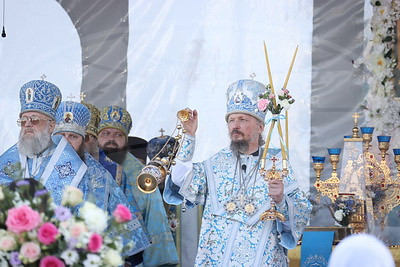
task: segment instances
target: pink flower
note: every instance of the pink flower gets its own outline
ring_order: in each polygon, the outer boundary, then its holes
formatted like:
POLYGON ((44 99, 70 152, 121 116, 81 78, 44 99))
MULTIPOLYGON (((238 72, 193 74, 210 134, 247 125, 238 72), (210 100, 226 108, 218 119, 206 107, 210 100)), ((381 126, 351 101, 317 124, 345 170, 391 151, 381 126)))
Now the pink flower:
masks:
POLYGON ((281 90, 285 93, 283 94, 288 94, 290 92, 286 89, 281 90))
POLYGON ((103 243, 102 236, 96 233, 94 233, 90 238, 88 245, 88 250, 93 253, 98 253, 101 248, 103 243))
POLYGON ((33 242, 27 242, 22 245, 20 251, 20 255, 24 258, 25 258, 30 262, 34 262, 39 258, 41 251, 39 245, 33 242))
POLYGON ((8 211, 7 219, 6 221, 7 229, 15 233, 20 233, 25 231, 29 231, 35 228, 39 225, 40 220, 40 216, 38 212, 34 210, 30 207, 26 205, 24 205, 19 207, 13 208, 8 211))
POLYGON ((65 267, 65 265, 63 261, 58 258, 54 256, 46 256, 40 260, 40 267, 65 267))
POLYGON ((265 111, 267 107, 268 106, 270 101, 267 99, 262 98, 261 100, 260 98, 257 104, 259 110, 261 111, 265 111))
POLYGON ((270 94, 269 97, 270 99, 274 99, 275 97, 275 95, 274 94, 270 94))
POLYGON ((46 245, 49 245, 55 242, 57 238, 58 232, 59 234, 57 227, 53 224, 49 222, 47 222, 40 226, 40 227, 38 231, 38 240, 42 243, 46 245))
POLYGON ((122 223, 130 221, 132 219, 132 215, 129 209, 123 205, 119 204, 118 204, 114 212, 113 211, 113 215, 115 219, 118 223, 122 223))
POLYGON ((74 224, 70 227, 70 233, 73 238, 79 239, 82 233, 86 232, 87 230, 86 225, 82 222, 78 222, 74 224))

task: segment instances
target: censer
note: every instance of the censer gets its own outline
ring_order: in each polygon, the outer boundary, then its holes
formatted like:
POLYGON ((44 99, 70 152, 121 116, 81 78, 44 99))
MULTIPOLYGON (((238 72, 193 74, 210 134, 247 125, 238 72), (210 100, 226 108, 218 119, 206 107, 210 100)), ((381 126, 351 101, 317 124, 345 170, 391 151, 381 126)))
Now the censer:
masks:
POLYGON ((142 170, 140 174, 137 179, 137 185, 140 191, 144 193, 151 193, 155 191, 160 183, 161 183, 165 180, 166 176, 170 174, 170 170, 171 165, 175 165, 174 159, 180 147, 180 141, 185 131, 182 126, 180 122, 185 122, 189 120, 190 115, 188 110, 184 109, 177 112, 178 120, 174 132, 168 139, 163 146, 158 152, 142 170), (172 142, 169 141, 175 141, 171 150, 166 153, 162 153, 166 150, 166 146, 172 142), (177 130, 177 134, 174 138, 172 136, 175 132, 177 130))

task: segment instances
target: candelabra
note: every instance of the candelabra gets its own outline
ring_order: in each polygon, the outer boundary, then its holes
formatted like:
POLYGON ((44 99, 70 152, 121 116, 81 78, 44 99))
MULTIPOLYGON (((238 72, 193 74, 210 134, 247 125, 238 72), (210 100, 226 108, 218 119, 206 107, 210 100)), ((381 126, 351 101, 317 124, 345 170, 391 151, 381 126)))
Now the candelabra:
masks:
MULTIPOLYGON (((324 166, 325 157, 313 156, 313 164, 317 179, 314 185, 318 192, 322 194, 322 196, 326 196, 332 200, 330 201, 335 201, 338 195, 338 191, 339 179, 337 175, 337 170, 336 172, 338 161, 339 163, 339 158, 341 150, 340 148, 328 149, 329 156, 329 160, 332 165, 333 172, 330 178, 324 181, 320 179, 324 166)), ((317 194, 317 201, 320 202, 320 194, 317 194)))
POLYGON ((313 156, 313 165, 316 175, 316 181, 314 185, 317 191, 317 201, 320 201, 320 195, 326 196, 334 203, 339 195, 354 195, 360 203, 356 212, 350 216, 350 222, 349 226, 353 228, 354 232, 361 232, 369 226, 371 227, 375 224, 380 224, 382 231, 385 225, 386 217, 391 210, 400 204, 400 148, 393 149, 394 157, 394 161, 397 165, 397 175, 392 175, 387 162, 388 151, 390 146, 390 136, 377 136, 380 161, 370 150, 373 137, 373 127, 360 127, 362 137, 359 137, 359 131, 357 125, 358 114, 354 114, 354 125, 352 129, 352 135, 344 137, 344 149, 342 155, 342 164, 340 178, 337 173, 337 169, 341 151, 339 148, 333 149, 328 149, 329 159, 332 166, 332 173, 330 178, 324 181, 321 178, 324 167, 325 157, 313 156))

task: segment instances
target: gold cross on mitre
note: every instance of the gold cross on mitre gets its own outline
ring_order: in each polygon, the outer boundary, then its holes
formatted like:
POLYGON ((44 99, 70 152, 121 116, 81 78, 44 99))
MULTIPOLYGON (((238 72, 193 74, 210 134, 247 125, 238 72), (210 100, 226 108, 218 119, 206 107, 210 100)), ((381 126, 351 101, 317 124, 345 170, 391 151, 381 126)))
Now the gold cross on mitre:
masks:
POLYGON ((84 100, 86 96, 87 95, 83 92, 81 92, 80 95, 80 101, 83 102, 84 102, 84 100))
POLYGON ((160 137, 163 137, 164 135, 165 130, 162 128, 158 131, 161 133, 160 137))
POLYGON ((254 79, 256 76, 256 74, 254 72, 250 74, 250 78, 254 80, 254 79))
POLYGON ((40 77, 43 82, 47 77, 45 74, 42 74, 40 77))
POLYGON ((76 98, 75 97, 72 93, 68 96, 66 97, 70 100, 68 101, 74 101, 72 100, 76 98))

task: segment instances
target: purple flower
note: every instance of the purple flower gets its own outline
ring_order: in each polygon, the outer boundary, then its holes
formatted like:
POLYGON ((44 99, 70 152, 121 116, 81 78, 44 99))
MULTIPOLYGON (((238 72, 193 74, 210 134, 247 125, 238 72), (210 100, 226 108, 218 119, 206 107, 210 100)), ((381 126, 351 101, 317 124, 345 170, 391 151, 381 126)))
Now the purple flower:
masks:
POLYGON ((49 192, 45 189, 41 189, 43 190, 36 191, 34 196, 37 197, 47 194, 49 192))
POLYGON ((60 221, 64 221, 68 220, 71 216, 71 213, 69 209, 65 207, 61 206, 60 206, 55 209, 55 217, 60 221))
POLYGON ((22 264, 22 263, 19 259, 19 253, 15 251, 13 252, 11 252, 10 255, 10 264, 13 266, 18 266, 22 264))
POLYGON ((68 241, 68 248, 71 249, 75 248, 78 242, 78 240, 72 237, 72 239, 71 237, 68 241))
POLYGON ((17 186, 29 185, 29 181, 27 180, 21 180, 17 182, 16 183, 17 186))

